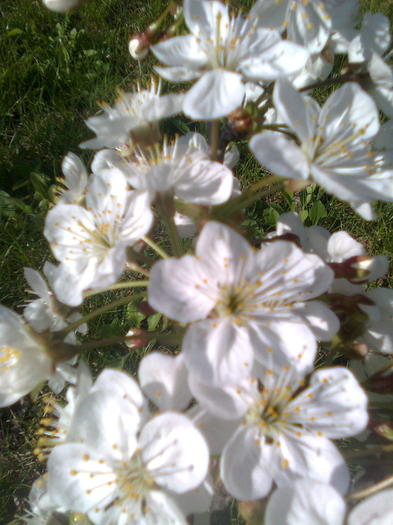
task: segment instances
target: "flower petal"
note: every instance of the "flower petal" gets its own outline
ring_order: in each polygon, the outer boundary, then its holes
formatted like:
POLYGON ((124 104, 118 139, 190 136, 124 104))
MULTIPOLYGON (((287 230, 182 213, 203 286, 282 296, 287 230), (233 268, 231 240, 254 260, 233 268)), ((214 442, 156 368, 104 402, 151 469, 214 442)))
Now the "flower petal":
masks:
POLYGON ((226 116, 241 105, 244 97, 245 89, 243 84, 241 75, 237 73, 220 69, 215 69, 204 74, 186 94, 184 99, 183 110, 186 115, 196 120, 212 120, 226 116))

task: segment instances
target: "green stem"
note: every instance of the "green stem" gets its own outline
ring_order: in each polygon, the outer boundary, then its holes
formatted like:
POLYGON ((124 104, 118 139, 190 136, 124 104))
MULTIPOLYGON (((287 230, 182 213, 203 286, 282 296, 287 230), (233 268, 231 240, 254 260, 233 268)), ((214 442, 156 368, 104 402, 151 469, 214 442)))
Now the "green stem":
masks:
POLYGON ((165 259, 169 258, 169 255, 156 243, 151 239, 147 237, 143 237, 142 240, 149 246, 159 255, 163 258, 165 259))
POLYGON ((147 286, 149 282, 148 280, 138 280, 136 281, 126 281, 117 283, 107 288, 102 289, 98 290, 93 290, 89 292, 85 292, 84 294, 84 298, 86 298, 102 293, 109 291, 121 289, 147 287, 147 286))
POLYGON ((272 125, 266 124, 261 126, 261 131, 266 130, 271 130, 285 134, 291 138, 297 141, 298 141, 298 137, 288 129, 282 128, 285 126, 272 125))
POLYGON ((161 26, 165 19, 177 3, 175 1, 171 1, 168 5, 164 10, 163 12, 156 21, 150 24, 147 28, 147 32, 156 32, 160 26, 161 26))
POLYGON ((374 455, 380 453, 389 452, 393 451, 393 445, 387 445, 385 446, 379 447, 375 447, 359 450, 351 451, 347 453, 344 453, 345 457, 350 459, 358 457, 361 457, 369 455, 374 455))
POLYGON ((348 496, 352 499, 361 499, 375 493, 392 485, 393 485, 393 476, 389 476, 389 477, 363 490, 353 493, 348 496))
POLYGON ((131 270, 133 272, 139 273, 145 276, 145 277, 149 277, 150 276, 150 272, 142 267, 137 263, 133 261, 128 261, 126 264, 127 269, 131 270))
POLYGON ((217 119, 212 121, 210 129, 210 140, 211 156, 211 160, 216 161, 218 158, 219 141, 220 121, 221 120, 217 119))
POLYGON ((180 344, 181 340, 183 336, 183 332, 179 333, 162 334, 161 332, 144 332, 143 334, 139 334, 135 336, 120 336, 93 341, 89 341, 78 345, 75 345, 76 349, 81 350, 93 349, 111 345, 119 343, 123 343, 125 344, 130 343, 134 340, 140 341, 141 339, 146 340, 146 345, 148 341, 153 339, 157 339, 159 343, 172 345, 175 344, 180 344))
POLYGON ((96 309, 70 324, 62 330, 55 332, 56 336, 60 339, 64 338, 69 332, 73 331, 83 324, 94 318, 115 308, 129 303, 133 301, 141 298, 145 296, 147 292, 140 292, 139 294, 135 294, 121 297, 114 301, 96 309))
POLYGON ((161 212, 160 216, 165 228, 169 238, 173 252, 174 256, 179 256, 183 255, 183 249, 181 239, 178 232, 173 216, 169 216, 161 212))
POLYGON ((357 81, 357 77, 365 75, 357 75, 353 73, 348 73, 341 75, 328 79, 313 83, 298 90, 302 92, 318 88, 337 84, 349 81, 357 81))
POLYGON ((252 185, 241 195, 221 205, 214 207, 212 211, 212 217, 225 218, 250 205, 258 200, 262 197, 271 193, 277 189, 276 185, 278 182, 282 183, 282 178, 278 176, 272 175, 273 176, 264 177, 260 180, 252 185), (265 188, 268 186, 274 186, 266 191, 265 188))
POLYGON ((158 198, 156 204, 156 208, 161 220, 168 235, 169 240, 172 248, 172 252, 175 256, 179 256, 183 255, 183 248, 180 236, 179 235, 178 230, 174 221, 175 208, 173 195, 170 193, 162 193, 158 198))

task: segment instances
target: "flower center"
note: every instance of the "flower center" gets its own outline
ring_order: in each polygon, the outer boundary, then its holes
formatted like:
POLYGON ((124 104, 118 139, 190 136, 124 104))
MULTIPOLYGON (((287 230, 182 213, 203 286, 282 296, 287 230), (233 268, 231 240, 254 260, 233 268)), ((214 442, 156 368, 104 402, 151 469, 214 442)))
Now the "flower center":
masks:
POLYGON ((0 346, 0 371, 5 371, 11 368, 16 365, 20 357, 20 350, 7 346, 0 346))

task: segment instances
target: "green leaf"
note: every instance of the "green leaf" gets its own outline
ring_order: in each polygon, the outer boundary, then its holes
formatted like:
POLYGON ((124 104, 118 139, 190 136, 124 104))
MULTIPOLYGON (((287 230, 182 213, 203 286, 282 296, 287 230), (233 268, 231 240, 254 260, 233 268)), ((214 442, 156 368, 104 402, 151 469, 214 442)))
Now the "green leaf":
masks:
POLYGON ((12 37, 17 36, 23 33, 23 32, 24 31, 19 28, 15 28, 7 32, 7 37, 12 37))
POLYGON ((300 218, 302 221, 304 223, 306 219, 307 219, 309 214, 308 211, 303 209, 299 213, 300 218))
POLYGON ((139 328, 140 328, 142 322, 145 318, 145 315, 138 310, 136 309, 136 305, 131 303, 127 305, 125 316, 126 321, 130 324, 130 327, 139 328))
POLYGON ((162 316, 162 314, 158 313, 157 313, 150 316, 147 321, 149 331, 154 331, 157 327, 159 323, 162 316))
POLYGON ((313 225, 317 225, 321 219, 327 216, 327 214, 326 209, 324 205, 321 201, 316 201, 312 206, 309 212, 309 217, 313 225))

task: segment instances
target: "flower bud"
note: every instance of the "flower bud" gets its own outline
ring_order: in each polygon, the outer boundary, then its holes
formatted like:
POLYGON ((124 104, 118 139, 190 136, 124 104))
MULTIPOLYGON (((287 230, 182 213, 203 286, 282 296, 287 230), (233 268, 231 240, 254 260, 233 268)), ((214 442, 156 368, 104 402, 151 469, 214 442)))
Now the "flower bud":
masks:
POLYGON ((142 329, 133 328, 128 331, 126 336, 125 343, 128 348, 132 350, 141 348, 148 343, 150 339, 145 335, 146 331, 142 329))
POLYGON ((243 108, 239 108, 234 111, 228 116, 228 123, 231 128, 239 135, 244 135, 249 131, 252 124, 252 119, 248 112, 243 108))
POLYGON ((128 46, 130 54, 135 60, 143 60, 147 55, 149 51, 150 45, 151 44, 146 34, 147 33, 136 33, 130 37, 128 46))
POLYGON ((340 263, 330 263, 329 265, 335 273, 336 278, 344 278, 354 283, 360 283, 381 277, 387 272, 388 266, 388 261, 386 257, 380 256, 375 257, 364 255, 360 255, 351 257, 340 263))
POLYGON ((64 13, 81 3, 81 0, 42 0, 44 5, 49 9, 55 12, 62 13, 64 13))

